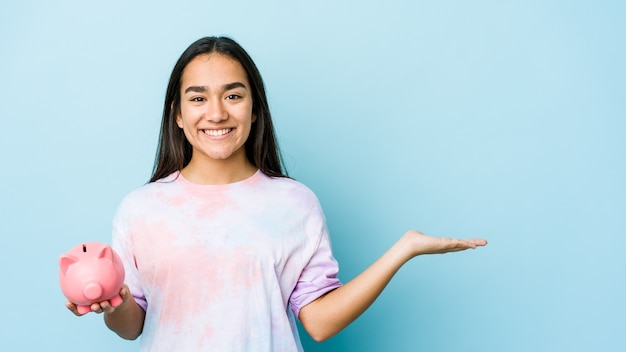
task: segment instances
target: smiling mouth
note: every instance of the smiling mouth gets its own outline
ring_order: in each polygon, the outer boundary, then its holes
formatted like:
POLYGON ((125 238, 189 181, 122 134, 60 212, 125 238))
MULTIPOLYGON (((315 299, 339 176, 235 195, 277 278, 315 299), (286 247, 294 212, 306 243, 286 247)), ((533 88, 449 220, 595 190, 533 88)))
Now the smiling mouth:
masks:
POLYGON ((234 129, 232 128, 223 128, 225 129, 213 130, 202 130, 203 132, 204 133, 210 136, 221 136, 229 133, 234 129))

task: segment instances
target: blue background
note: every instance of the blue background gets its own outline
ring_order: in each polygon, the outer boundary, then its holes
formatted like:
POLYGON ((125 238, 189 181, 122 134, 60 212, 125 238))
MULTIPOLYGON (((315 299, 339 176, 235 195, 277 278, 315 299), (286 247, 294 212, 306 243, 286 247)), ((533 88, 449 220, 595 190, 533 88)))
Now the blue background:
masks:
POLYGON ((58 284, 58 256, 81 241, 110 242, 111 218, 122 196, 149 179, 155 151, 163 99, 169 73, 180 53, 193 41, 205 35, 230 35, 247 49, 264 75, 280 141, 290 174, 316 191, 325 209, 342 280, 347 281, 364 269, 411 227, 439 236, 488 238, 490 246, 469 252, 416 258, 402 268, 376 303, 358 320, 331 340, 318 345, 303 335, 306 351, 625 351, 626 305, 626 165, 626 94, 626 4, 620 1, 234 1, 46 1, 22 0, 0 4, 0 116, 2 120, 0 191, 2 267, 0 350, 136 351, 139 343, 123 341, 105 328, 100 315, 76 318, 66 310, 58 284))

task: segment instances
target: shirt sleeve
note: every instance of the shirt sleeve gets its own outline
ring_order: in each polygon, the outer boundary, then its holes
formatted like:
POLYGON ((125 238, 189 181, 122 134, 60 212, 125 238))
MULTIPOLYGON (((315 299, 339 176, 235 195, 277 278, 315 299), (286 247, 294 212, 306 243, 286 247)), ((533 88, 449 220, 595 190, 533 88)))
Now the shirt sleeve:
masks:
POLYGON ((142 287, 140 278, 135 261, 131 243, 130 242, 126 235, 125 227, 121 220, 120 211, 118 211, 113 222, 112 249, 118 254, 123 264, 125 272, 125 282, 136 301, 146 312, 148 304, 142 287))
POLYGON ((296 318, 298 318, 301 308, 318 298, 324 294, 343 285, 337 277, 338 271, 338 264, 332 253, 331 244, 326 224, 323 220, 321 234, 316 248, 307 264, 303 270, 290 297, 290 306, 296 318))

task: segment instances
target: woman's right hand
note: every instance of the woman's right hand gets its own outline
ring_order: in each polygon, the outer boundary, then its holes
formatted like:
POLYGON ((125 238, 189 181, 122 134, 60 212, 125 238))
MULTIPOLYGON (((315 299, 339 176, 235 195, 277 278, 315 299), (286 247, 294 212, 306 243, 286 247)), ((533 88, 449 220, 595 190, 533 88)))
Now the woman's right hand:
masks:
MULTIPOLYGON (((114 312, 117 308, 125 304, 130 301, 133 301, 133 298, 127 285, 125 283, 120 290, 120 295, 122 299, 122 303, 115 307, 111 305, 110 301, 106 300, 104 301, 91 304, 90 311, 98 314, 103 313, 109 314, 114 312)), ((88 313, 79 313, 77 305, 71 302, 67 301, 65 304, 70 311, 77 316, 82 316, 88 313)))

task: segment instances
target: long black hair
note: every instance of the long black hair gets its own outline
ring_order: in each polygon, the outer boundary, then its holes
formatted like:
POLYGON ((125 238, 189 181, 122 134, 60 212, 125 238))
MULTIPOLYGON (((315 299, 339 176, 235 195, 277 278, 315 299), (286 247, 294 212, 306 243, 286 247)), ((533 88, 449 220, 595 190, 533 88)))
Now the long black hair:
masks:
POLYGON ((283 165, 281 156, 277 142, 265 91, 264 83, 256 65, 246 51, 235 41, 227 37, 204 37, 191 44, 182 54, 173 68, 167 89, 164 103, 162 120, 158 146, 153 171, 150 182, 158 180, 176 171, 180 171, 190 162, 192 154, 192 146, 187 140, 182 129, 176 124, 176 117, 180 109, 182 76, 185 68, 196 56, 203 54, 220 53, 228 56, 239 62, 244 69, 251 87, 253 108, 252 112, 256 117, 256 121, 252 124, 250 134, 245 144, 246 155, 250 162, 265 174, 271 177, 288 177, 283 165))

